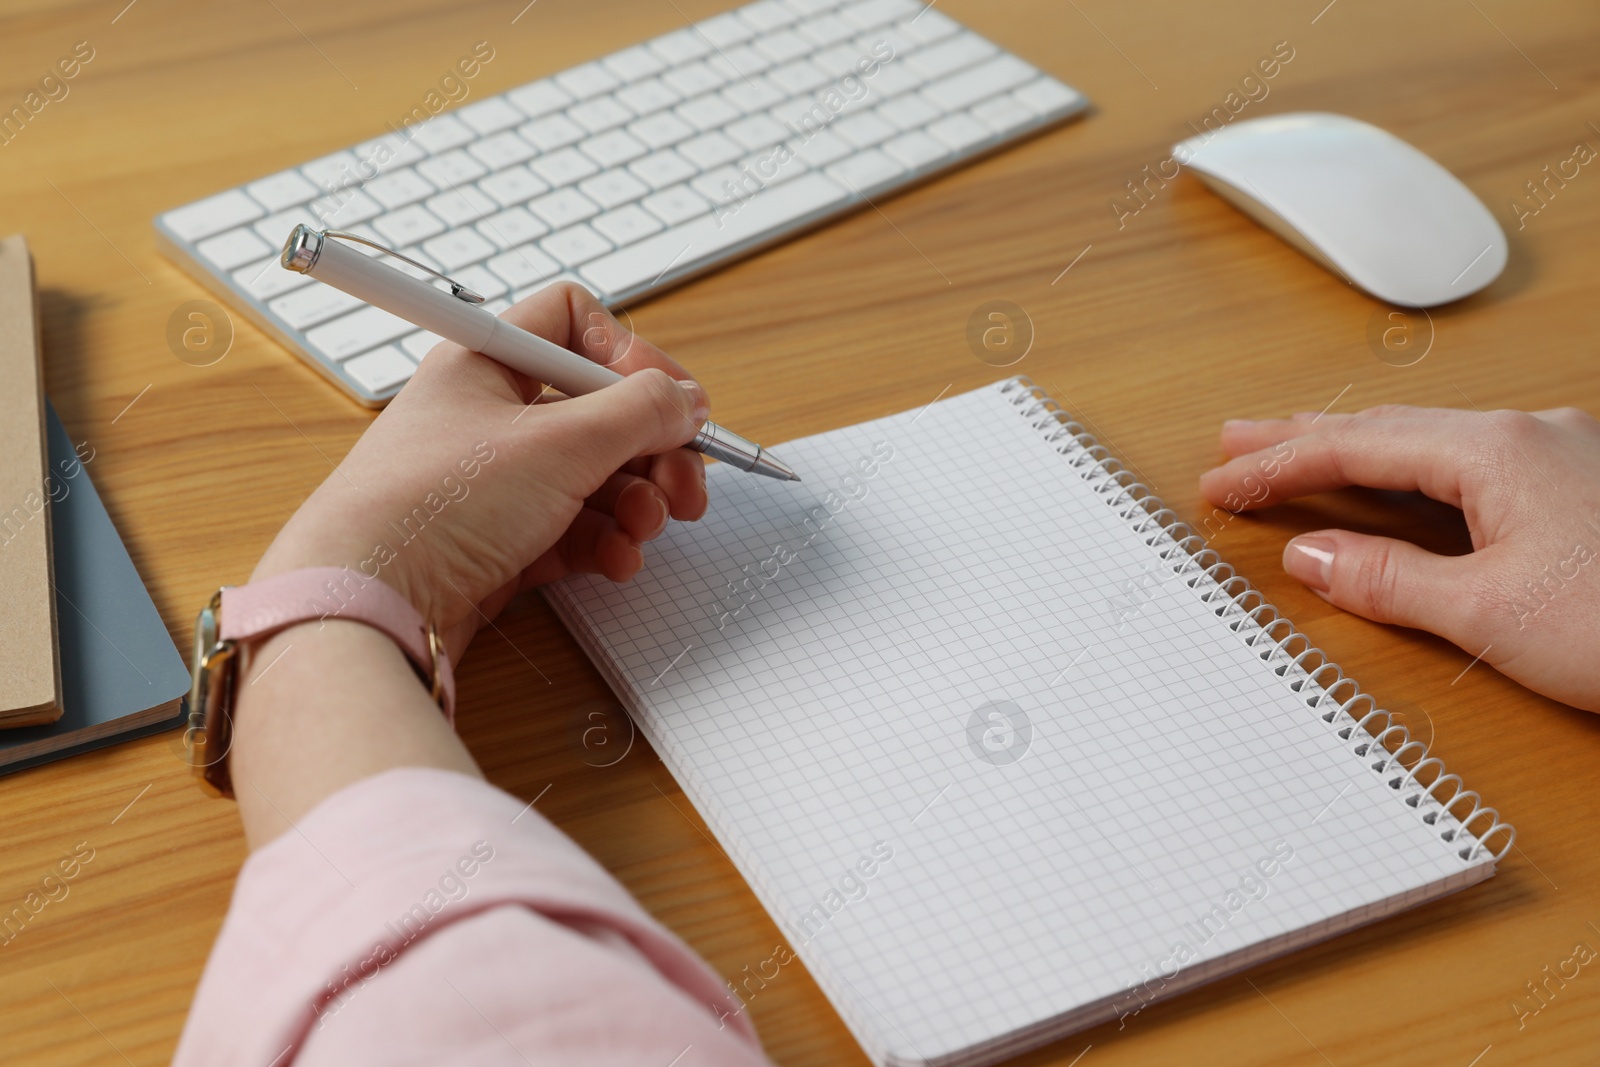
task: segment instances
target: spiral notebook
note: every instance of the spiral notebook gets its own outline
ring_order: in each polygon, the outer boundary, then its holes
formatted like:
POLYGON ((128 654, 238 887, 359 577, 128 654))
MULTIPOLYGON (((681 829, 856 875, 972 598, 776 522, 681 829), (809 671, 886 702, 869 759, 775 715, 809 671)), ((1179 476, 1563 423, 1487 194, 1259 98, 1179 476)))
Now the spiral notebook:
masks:
MULTIPOLYGON (((806 480, 784 485, 713 465, 710 512, 699 523, 676 525, 653 547, 648 571, 624 587, 581 576, 552 587, 549 596, 875 1064, 987 1064, 1107 1019, 1133 1027, 1149 1003, 1481 881, 1510 847, 1513 831, 1287 623, 1046 395, 1018 378, 920 408, 783 445, 781 454, 806 480)), ((746 1004, 785 977, 779 954, 728 979, 746 1004)))

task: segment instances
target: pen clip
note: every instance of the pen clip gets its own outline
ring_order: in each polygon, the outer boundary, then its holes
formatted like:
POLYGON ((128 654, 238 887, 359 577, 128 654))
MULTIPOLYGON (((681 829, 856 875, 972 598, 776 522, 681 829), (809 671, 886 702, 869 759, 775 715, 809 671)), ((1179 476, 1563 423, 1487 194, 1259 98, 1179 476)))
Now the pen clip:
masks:
POLYGON ((485 302, 485 298, 469 288, 441 273, 397 251, 357 234, 346 231, 326 230, 323 236, 338 238, 368 246, 380 252, 398 259, 443 281, 449 285, 452 296, 472 304, 481 304, 485 302))

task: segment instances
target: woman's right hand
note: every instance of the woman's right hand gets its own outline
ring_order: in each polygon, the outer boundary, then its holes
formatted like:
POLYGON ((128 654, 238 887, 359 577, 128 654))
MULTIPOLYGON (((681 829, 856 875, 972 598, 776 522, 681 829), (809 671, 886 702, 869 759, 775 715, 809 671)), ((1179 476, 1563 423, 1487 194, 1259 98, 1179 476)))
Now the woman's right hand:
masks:
POLYGON ((1285 547, 1284 568, 1330 602, 1369 619, 1432 631, 1536 692, 1587 710, 1600 711, 1600 422, 1578 409, 1488 412, 1389 406, 1350 415, 1298 415, 1286 420, 1233 420, 1224 425, 1221 444, 1231 460, 1201 476, 1201 492, 1211 503, 1246 510, 1350 486, 1417 491, 1463 510, 1474 551, 1456 558, 1436 555, 1408 542, 1333 528, 1294 537, 1285 547))

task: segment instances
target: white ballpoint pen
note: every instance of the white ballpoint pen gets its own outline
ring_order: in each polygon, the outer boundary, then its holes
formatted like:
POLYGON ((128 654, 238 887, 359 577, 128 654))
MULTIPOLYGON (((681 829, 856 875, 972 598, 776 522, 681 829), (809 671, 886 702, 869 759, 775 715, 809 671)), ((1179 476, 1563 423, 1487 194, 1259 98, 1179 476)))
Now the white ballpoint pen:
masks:
MULTIPOLYGON (((397 252, 358 235, 334 230, 320 231, 298 224, 286 242, 280 261, 284 268, 309 276, 551 386, 572 397, 595 392, 622 379, 622 375, 499 318, 477 306, 484 299, 465 286, 397 252), (347 245, 346 240, 363 244, 399 259, 449 284, 448 292, 394 268, 347 245)), ((686 447, 746 471, 783 481, 800 481, 799 476, 760 446, 708 420, 686 447)))

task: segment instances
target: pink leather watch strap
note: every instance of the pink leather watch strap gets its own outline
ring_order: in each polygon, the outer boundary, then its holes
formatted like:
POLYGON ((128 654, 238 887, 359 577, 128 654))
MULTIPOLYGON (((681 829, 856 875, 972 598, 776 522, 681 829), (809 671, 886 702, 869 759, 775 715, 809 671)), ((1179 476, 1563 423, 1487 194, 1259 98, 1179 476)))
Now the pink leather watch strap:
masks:
POLYGON ((436 679, 442 692, 441 707, 453 725, 455 686, 449 657, 440 649, 436 658, 426 624, 412 604, 385 583, 347 568, 319 567, 287 572, 241 586, 222 588, 218 637, 223 641, 244 642, 263 639, 290 626, 309 621, 334 619, 358 622, 373 627, 393 639, 425 679, 436 679))

